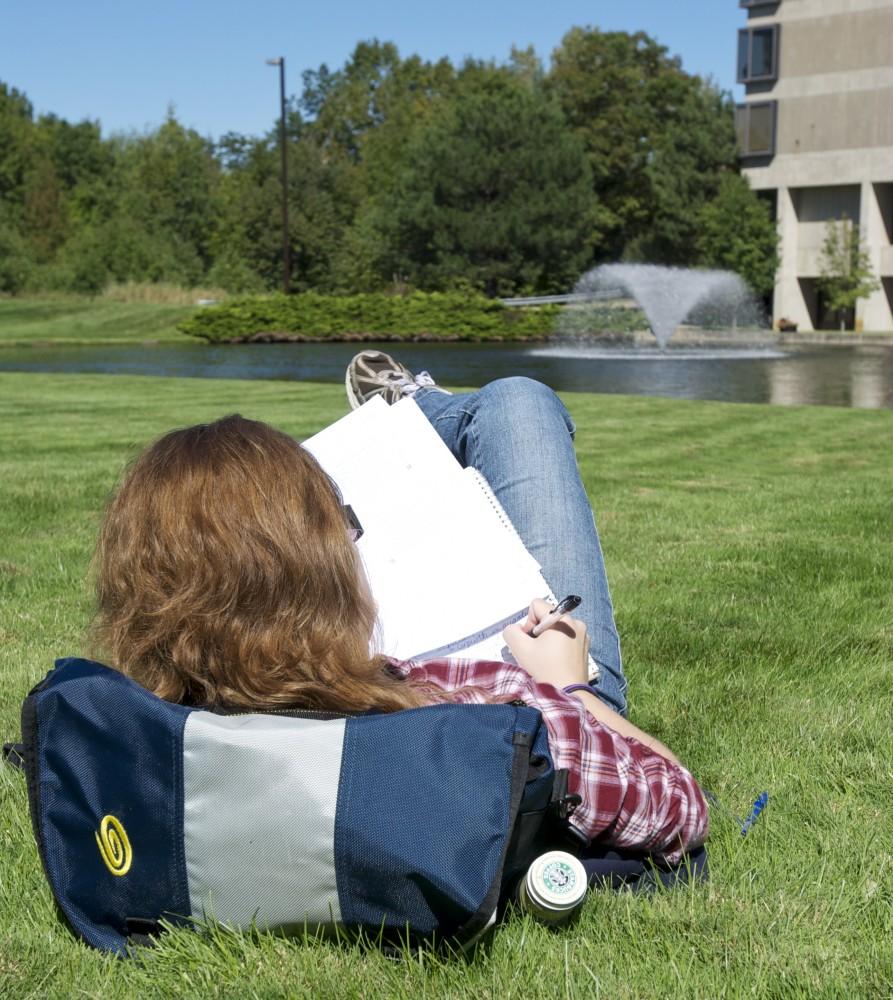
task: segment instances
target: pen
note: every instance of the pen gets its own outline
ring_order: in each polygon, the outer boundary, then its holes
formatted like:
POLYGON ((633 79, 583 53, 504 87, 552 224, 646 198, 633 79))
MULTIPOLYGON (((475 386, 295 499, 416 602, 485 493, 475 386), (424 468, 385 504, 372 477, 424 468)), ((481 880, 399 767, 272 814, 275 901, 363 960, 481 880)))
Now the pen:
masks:
POLYGON ((741 825, 741 835, 745 836, 749 831, 765 807, 768 801, 768 792, 764 791, 757 798, 753 804, 752 810, 747 818, 741 825))
POLYGON ((580 605, 582 598, 575 595, 569 595, 559 602, 555 608, 531 630, 531 636, 536 637, 552 626, 564 615, 574 610, 580 605))

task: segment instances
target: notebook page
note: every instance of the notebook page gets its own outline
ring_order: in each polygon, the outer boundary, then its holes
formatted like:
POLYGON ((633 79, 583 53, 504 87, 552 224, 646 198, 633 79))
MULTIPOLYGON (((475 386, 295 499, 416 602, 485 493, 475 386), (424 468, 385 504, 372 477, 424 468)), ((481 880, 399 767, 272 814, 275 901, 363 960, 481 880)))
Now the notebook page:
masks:
POLYGON ((395 436, 400 442, 403 453, 402 458, 422 479, 430 482, 441 481, 443 477, 449 479, 462 476, 464 471, 460 463, 451 453, 418 405, 410 398, 406 398, 388 408, 395 436))
MULTIPOLYGON (((520 565, 532 564, 537 572, 541 572, 541 566, 535 558, 526 548, 511 520, 493 492, 487 480, 479 470, 469 466, 462 469, 462 473, 483 496, 496 515, 496 519, 507 537, 506 544, 520 565)), ((538 592, 535 596, 543 596, 538 592)))
POLYGON ((543 592, 543 582, 535 563, 502 530, 490 507, 465 478, 428 484, 400 481, 395 477, 380 487, 374 504, 363 508, 374 514, 374 526, 366 531, 360 543, 373 595, 378 603, 382 649, 398 657, 411 658, 461 642, 458 648, 466 648, 466 639, 488 630, 526 608, 533 595, 543 592))
POLYGON ((407 657, 458 635, 442 610, 449 605, 455 583, 454 560, 468 561, 469 554, 460 537, 450 542, 444 528, 452 522, 457 507, 450 494, 450 484, 461 483, 461 468, 414 402, 390 407, 381 398, 375 398, 303 443, 339 486, 344 500, 352 505, 365 531, 358 546, 379 612, 380 649, 394 656, 407 657), (440 568, 423 586, 418 582, 423 563, 440 568))
MULTIPOLYGON (((381 444, 388 440, 389 408, 383 400, 376 397, 360 409, 353 411, 301 443, 312 454, 337 484, 345 501, 352 504, 369 490, 367 484, 376 482, 379 469, 391 469, 393 455, 381 444)), ((363 524, 362 515, 356 510, 363 524)))
POLYGON ((503 624, 522 615, 532 597, 548 593, 538 567, 471 476, 460 467, 417 406, 410 399, 391 407, 375 398, 303 443, 338 484, 345 501, 351 503, 366 531, 358 544, 378 610, 381 651, 402 658, 413 658, 430 651, 448 649, 453 654, 487 641, 500 641, 503 624))

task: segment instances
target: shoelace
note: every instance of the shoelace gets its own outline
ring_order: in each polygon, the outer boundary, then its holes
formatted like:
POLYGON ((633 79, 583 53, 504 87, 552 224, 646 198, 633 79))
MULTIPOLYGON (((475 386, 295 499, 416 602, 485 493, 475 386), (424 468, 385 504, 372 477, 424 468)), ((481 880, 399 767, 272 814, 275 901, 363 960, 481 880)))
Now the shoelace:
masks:
POLYGON ((434 380, 430 375, 428 371, 420 371, 415 377, 416 389, 431 386, 437 386, 434 380))
POLYGON ((395 381, 394 387, 398 389, 403 396, 411 396, 421 388, 428 387, 435 387, 436 383, 427 371, 421 371, 411 379, 404 377, 395 381))

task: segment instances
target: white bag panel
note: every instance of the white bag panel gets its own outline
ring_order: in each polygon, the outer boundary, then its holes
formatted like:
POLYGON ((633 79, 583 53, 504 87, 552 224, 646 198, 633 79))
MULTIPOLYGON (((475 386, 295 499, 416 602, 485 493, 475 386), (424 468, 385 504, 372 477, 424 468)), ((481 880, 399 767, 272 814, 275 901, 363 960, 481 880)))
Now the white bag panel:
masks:
POLYGON ((260 929, 340 922, 340 910, 336 884, 334 846, 335 818, 345 725, 345 720, 319 721, 267 715, 223 716, 197 710, 188 717, 184 733, 184 838, 191 916, 211 918, 231 926, 246 927, 253 923, 260 929))

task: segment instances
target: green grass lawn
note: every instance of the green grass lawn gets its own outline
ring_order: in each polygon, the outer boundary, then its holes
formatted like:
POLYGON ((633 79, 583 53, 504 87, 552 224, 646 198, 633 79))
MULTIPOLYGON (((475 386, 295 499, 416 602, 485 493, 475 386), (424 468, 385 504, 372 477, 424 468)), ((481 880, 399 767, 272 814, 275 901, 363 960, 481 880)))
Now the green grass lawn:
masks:
MULTIPOLYGON (((373 949, 262 936, 176 932, 138 961, 105 958, 76 942, 56 917, 31 834, 23 780, 9 768, 0 769, 0 996, 16 997, 470 997, 496 1000, 563 997, 893 997, 893 412, 751 406, 569 393, 583 475, 597 512, 624 647, 633 721, 665 740, 725 805, 712 811, 710 884, 648 898, 593 893, 577 926, 557 933, 515 917, 469 962, 448 962, 425 953, 405 962, 391 962, 373 949), (766 788, 770 805, 749 835, 742 839, 735 818, 766 788)), ((346 412, 343 393, 335 387, 298 383, 0 374, 0 728, 5 738, 17 733, 20 700, 58 656, 79 653, 91 604, 84 580, 99 511, 129 455, 167 428, 238 410, 304 437, 346 412)))
POLYGON ((185 341, 185 337, 175 329, 175 324, 195 310, 195 306, 150 302, 122 302, 109 300, 72 297, 53 298, 0 298, 0 347, 55 343, 65 344, 134 343, 164 341, 185 341))

